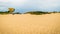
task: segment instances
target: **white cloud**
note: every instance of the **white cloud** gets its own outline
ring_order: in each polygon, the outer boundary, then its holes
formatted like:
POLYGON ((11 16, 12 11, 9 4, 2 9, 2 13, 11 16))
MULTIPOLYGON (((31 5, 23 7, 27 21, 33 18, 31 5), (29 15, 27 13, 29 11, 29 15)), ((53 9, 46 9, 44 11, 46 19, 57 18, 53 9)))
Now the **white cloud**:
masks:
POLYGON ((5 10, 10 7, 17 8, 17 7, 21 7, 26 1, 27 0, 0 0, 0 10, 4 11, 2 10, 4 9, 5 10))
POLYGON ((40 9, 45 10, 50 10, 51 11, 55 9, 55 10, 59 9, 56 7, 60 7, 60 3, 59 5, 60 1, 60 0, 40 0, 42 1, 38 0, 37 4, 38 2, 38 4, 35 5, 40 9))
POLYGON ((57 6, 59 9, 60 5, 59 2, 60 4, 60 0, 0 0, 0 8, 2 6, 3 8, 3 6, 7 8, 8 7, 21 8, 25 10, 31 10, 32 9, 33 11, 33 9, 38 10, 36 9, 41 9, 45 10, 46 9, 47 10, 52 9, 50 10, 57 9, 57 6), (30 9, 30 8, 31 8, 31 9, 30 9))
POLYGON ((0 2, 3 2, 1 3, 0 4, 4 4, 5 6, 5 4, 9 6, 9 5, 12 6, 21 6, 27 1, 25 0, 0 0, 0 2))
POLYGON ((9 1, 12 5, 21 6, 27 1, 25 0, 9 0, 9 1))
POLYGON ((55 7, 59 5, 58 2, 58 0, 45 0, 44 2, 44 0, 38 3, 42 4, 41 5, 41 7, 46 8, 55 7))

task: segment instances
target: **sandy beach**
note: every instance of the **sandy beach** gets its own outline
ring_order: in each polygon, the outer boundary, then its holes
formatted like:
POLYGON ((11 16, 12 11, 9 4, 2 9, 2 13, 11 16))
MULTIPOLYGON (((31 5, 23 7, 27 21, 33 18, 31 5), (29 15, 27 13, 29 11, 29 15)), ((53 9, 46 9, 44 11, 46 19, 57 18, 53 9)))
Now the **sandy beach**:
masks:
POLYGON ((51 14, 39 15, 35 15, 25 14, 19 15, 20 14, 11 15, 13 14, 4 15, 0 15, 0 34, 60 34, 60 13, 55 13, 57 14, 51 14))

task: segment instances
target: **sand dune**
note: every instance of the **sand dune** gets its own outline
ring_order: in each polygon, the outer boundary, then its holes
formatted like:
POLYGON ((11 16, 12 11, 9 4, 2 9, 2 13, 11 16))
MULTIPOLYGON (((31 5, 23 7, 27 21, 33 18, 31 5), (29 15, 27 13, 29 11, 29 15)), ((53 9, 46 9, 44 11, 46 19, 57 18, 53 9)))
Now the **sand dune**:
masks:
POLYGON ((58 13, 54 14, 50 14, 40 15, 32 15, 28 14, 16 15, 18 14, 14 15, 10 15, 12 14, 6 15, 0 15, 0 34, 60 34, 60 14, 58 13))

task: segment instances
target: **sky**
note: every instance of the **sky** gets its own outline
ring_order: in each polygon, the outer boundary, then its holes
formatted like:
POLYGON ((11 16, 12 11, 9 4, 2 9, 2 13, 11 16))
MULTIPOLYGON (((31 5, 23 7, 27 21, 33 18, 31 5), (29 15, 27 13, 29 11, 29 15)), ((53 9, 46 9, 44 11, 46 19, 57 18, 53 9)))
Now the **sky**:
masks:
POLYGON ((21 13, 29 11, 60 11, 60 0, 0 0, 0 11, 8 11, 8 8, 15 8, 15 12, 21 12, 21 13))

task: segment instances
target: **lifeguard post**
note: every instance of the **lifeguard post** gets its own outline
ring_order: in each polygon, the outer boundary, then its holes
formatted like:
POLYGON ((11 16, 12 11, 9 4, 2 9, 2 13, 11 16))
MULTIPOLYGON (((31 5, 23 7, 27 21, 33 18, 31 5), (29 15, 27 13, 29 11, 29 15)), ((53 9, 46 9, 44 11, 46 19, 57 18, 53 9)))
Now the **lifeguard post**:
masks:
POLYGON ((16 10, 13 8, 8 8, 8 13, 10 13, 10 14, 16 10))

